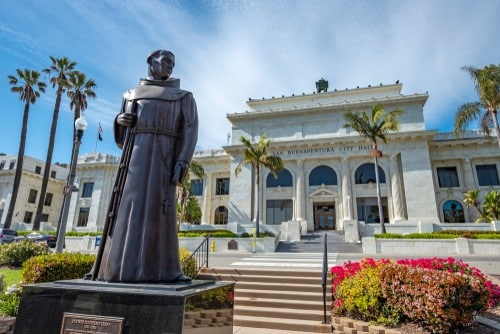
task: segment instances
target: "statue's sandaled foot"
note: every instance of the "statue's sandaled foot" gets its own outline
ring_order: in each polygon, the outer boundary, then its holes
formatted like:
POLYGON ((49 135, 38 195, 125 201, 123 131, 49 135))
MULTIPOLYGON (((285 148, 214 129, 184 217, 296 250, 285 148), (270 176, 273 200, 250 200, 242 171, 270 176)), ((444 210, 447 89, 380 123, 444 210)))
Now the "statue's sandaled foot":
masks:
POLYGON ((83 278, 85 280, 92 280, 93 278, 93 272, 91 271, 87 273, 86 273, 83 278))
POLYGON ((187 283, 192 281, 193 280, 189 277, 183 275, 179 275, 176 279, 172 280, 171 283, 187 283))

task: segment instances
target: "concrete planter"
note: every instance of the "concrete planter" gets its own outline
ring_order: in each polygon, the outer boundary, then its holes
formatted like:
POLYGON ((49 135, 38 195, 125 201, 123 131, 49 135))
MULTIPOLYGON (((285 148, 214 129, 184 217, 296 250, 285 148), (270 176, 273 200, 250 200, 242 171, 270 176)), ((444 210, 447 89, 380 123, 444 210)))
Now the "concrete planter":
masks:
POLYGON ((486 240, 459 238, 453 239, 380 239, 372 237, 366 237, 362 239, 363 253, 368 254, 405 254, 440 255, 467 254, 496 255, 500 254, 500 240, 486 240))

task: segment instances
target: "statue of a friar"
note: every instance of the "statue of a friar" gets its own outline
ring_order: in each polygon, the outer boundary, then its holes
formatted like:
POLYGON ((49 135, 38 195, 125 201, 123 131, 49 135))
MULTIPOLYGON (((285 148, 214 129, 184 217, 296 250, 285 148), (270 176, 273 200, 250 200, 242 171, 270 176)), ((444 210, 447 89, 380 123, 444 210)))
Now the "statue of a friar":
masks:
POLYGON ((197 141, 198 121, 196 104, 192 93, 180 89, 180 80, 171 77, 175 62, 175 56, 170 51, 158 50, 153 52, 147 57, 148 69, 148 79, 141 79, 137 87, 131 89, 124 94, 121 112, 117 115, 114 125, 115 142, 123 151, 110 204, 109 212, 95 265, 91 274, 93 279, 110 282, 183 282, 191 280, 181 271, 176 222, 176 187, 187 174, 197 141))

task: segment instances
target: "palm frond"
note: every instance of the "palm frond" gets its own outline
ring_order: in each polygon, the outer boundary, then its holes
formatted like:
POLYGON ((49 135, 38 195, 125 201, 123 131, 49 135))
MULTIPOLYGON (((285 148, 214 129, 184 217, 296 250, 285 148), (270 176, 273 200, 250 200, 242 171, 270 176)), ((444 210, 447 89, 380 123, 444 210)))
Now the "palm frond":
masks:
POLYGON ((454 124, 454 132, 457 137, 459 132, 464 130, 474 119, 478 119, 482 111, 480 102, 469 102, 471 103, 466 103, 459 107, 455 115, 454 124))

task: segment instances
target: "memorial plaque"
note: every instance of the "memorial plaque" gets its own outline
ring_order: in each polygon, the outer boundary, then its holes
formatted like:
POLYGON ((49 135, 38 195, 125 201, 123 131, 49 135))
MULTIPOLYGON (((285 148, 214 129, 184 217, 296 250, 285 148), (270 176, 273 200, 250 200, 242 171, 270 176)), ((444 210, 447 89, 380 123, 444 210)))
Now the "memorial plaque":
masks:
POLYGON ((238 243, 233 239, 228 242, 228 250, 238 250, 238 243))
POLYGON ((63 320, 60 334, 122 334, 122 327, 124 318, 110 317, 91 315, 71 313, 65 312, 63 316, 63 320))

